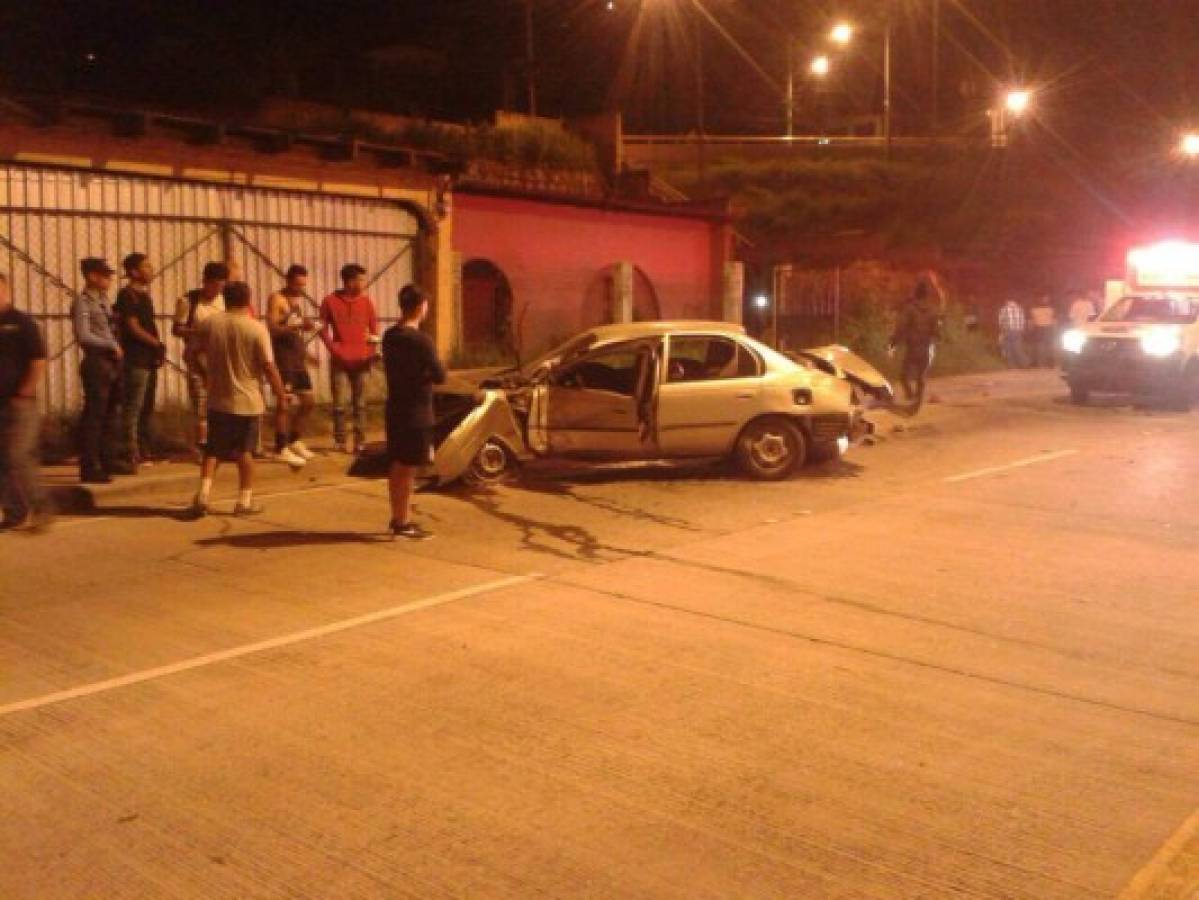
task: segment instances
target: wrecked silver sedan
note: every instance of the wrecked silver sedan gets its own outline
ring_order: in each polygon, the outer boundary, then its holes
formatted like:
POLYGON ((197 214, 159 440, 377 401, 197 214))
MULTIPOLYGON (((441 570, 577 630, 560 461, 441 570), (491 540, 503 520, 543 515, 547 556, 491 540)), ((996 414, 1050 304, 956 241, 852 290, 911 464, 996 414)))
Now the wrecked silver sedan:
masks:
POLYGON ((593 328, 527 365, 493 374, 478 385, 452 382, 437 390, 437 451, 430 474, 442 485, 464 478, 474 483, 501 480, 516 464, 546 457, 611 461, 732 457, 749 478, 782 480, 806 461, 834 459, 871 428, 861 413, 871 397, 886 403, 892 395, 886 379, 866 362, 842 347, 819 348, 788 358, 746 335, 742 326, 725 323, 680 321, 623 324, 593 328))

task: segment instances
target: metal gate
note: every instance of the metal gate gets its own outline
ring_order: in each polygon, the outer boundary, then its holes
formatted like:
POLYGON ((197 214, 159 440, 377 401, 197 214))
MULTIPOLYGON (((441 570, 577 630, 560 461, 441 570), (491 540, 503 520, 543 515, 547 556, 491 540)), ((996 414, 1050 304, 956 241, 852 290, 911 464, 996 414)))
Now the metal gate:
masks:
MULTIPOLYGON (((41 167, 0 164, 0 260, 8 274, 17 306, 34 314, 43 328, 50 356, 43 399, 48 412, 69 412, 80 406, 79 355, 69 316, 71 301, 82 285, 78 265, 81 257, 104 256, 116 269, 127 252, 146 252, 159 270, 151 289, 161 332, 168 342, 168 362, 160 374, 159 406, 186 402, 186 387, 181 368, 181 342, 168 335, 177 299, 197 284, 205 261, 226 259, 235 264, 254 291, 256 309, 263 309, 266 296, 282 284, 282 274, 292 262, 305 265, 310 273, 310 314, 315 315, 321 297, 339 286, 338 272, 345 262, 358 262, 368 271, 369 289, 382 323, 398 319, 397 293, 401 286, 417 279, 419 222, 415 214, 397 202, 310 192, 277 190, 41 167)), ((319 359, 318 392, 327 397, 328 359, 319 340, 309 345, 319 359)))
POLYGON ((789 264, 776 266, 773 271, 773 295, 771 331, 775 344, 790 349, 821 344, 840 340, 842 304, 842 270, 806 270, 789 264))

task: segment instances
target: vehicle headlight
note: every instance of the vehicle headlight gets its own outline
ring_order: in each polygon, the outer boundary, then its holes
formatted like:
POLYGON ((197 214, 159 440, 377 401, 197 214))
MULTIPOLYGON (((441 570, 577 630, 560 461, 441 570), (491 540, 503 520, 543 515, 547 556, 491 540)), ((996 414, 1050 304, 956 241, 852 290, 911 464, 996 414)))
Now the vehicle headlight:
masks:
POLYGON ((1158 358, 1169 357, 1181 349, 1181 336, 1179 332, 1174 330, 1156 330, 1146 333, 1141 339, 1142 349, 1147 355, 1158 358))
POLYGON ((1065 332, 1062 338, 1062 346, 1065 351, 1071 353, 1081 353, 1087 341, 1087 337, 1085 333, 1076 329, 1072 329, 1065 332))

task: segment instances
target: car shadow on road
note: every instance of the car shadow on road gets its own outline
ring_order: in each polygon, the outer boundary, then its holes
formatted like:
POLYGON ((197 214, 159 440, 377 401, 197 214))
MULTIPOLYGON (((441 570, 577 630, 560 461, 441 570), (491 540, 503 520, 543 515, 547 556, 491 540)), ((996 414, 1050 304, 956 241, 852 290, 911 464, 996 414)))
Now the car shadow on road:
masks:
POLYGON ((268 550, 310 546, 321 546, 355 544, 373 544, 392 543, 392 537, 387 534, 340 531, 277 530, 244 534, 227 534, 195 541, 196 547, 207 548, 221 546, 249 550, 268 550))

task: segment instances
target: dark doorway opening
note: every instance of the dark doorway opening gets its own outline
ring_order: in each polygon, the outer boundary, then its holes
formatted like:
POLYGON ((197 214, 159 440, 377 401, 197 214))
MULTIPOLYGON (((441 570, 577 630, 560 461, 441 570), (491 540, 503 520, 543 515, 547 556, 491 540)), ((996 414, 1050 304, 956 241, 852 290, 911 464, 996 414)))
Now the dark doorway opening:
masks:
POLYGON ((494 263, 484 259, 475 259, 464 264, 462 275, 462 289, 463 345, 470 349, 493 347, 504 350, 510 349, 512 344, 513 295, 508 279, 494 263))

